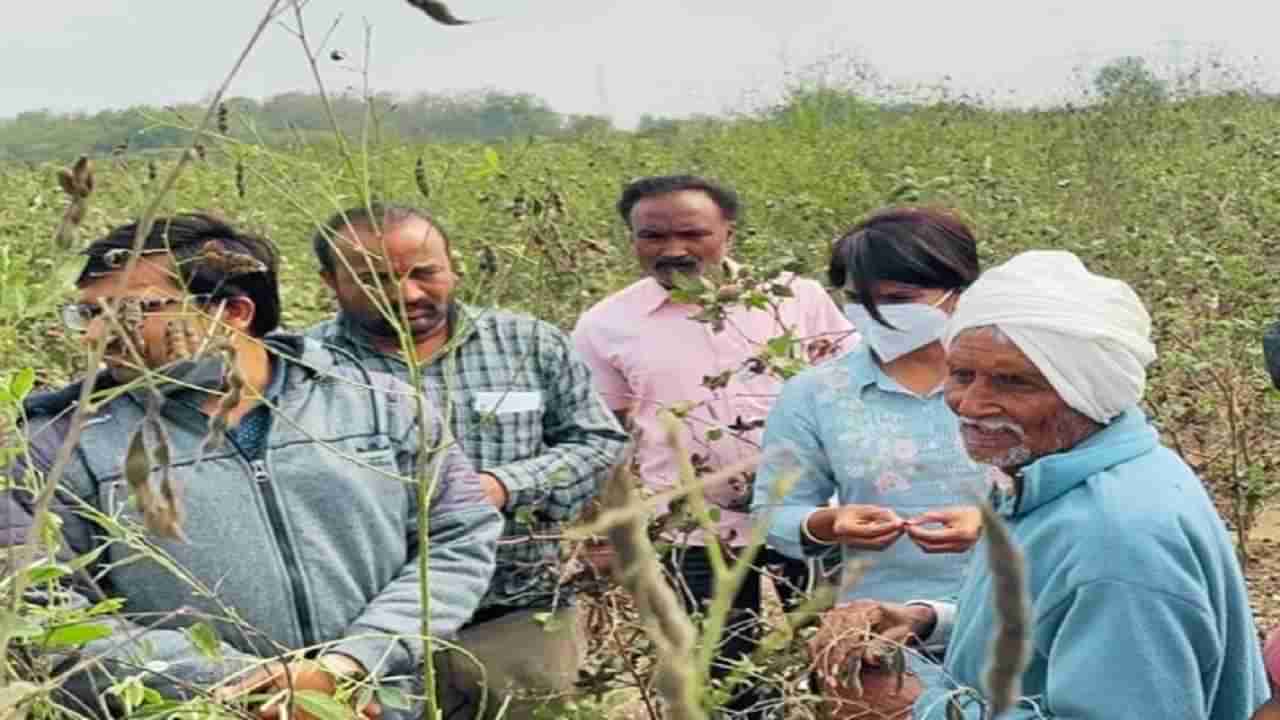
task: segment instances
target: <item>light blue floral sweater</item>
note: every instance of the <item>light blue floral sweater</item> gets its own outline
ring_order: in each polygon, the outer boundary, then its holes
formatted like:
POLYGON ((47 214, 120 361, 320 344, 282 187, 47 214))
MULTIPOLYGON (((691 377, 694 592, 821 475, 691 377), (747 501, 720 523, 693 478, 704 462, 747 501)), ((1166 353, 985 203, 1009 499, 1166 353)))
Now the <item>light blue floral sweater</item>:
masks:
MULTIPOLYGON (((808 515, 837 497, 839 504, 872 504, 890 508, 905 519, 942 506, 969 504, 986 495, 995 472, 968 459, 959 435, 958 421, 945 404, 940 389, 925 397, 914 395, 881 370, 864 344, 841 358, 810 369, 787 382, 767 421, 763 442, 766 458, 758 472, 753 496, 753 514, 768 525, 768 544, 788 556, 802 558, 822 547, 802 542, 801 527, 808 515), (780 485, 792 477, 796 479, 779 499, 780 485)), ((861 581, 847 590, 848 596, 902 602, 918 598, 952 597, 958 592, 970 554, 926 554, 905 536, 881 553, 863 553, 870 564, 861 581)))

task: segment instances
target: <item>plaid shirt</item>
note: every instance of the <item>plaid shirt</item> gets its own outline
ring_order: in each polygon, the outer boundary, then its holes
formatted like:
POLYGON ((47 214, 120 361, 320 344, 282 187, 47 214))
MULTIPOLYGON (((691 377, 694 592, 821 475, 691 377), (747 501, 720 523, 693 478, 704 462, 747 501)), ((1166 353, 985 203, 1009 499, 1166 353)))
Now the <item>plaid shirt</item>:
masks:
MULTIPOLYGON (((450 317, 451 337, 447 352, 422 367, 423 381, 448 402, 441 410, 450 422, 452 433, 476 468, 499 479, 508 490, 504 535, 499 544, 497 570, 482 606, 549 607, 556 598, 561 558, 558 537, 563 523, 573 521, 597 491, 599 483, 620 457, 628 438, 592 387, 589 370, 577 355, 567 335, 551 324, 524 315, 457 304, 450 317)), ((342 313, 309 329, 306 334, 350 351, 369 366, 407 380, 408 366, 400 357, 375 350, 367 335, 342 313)))

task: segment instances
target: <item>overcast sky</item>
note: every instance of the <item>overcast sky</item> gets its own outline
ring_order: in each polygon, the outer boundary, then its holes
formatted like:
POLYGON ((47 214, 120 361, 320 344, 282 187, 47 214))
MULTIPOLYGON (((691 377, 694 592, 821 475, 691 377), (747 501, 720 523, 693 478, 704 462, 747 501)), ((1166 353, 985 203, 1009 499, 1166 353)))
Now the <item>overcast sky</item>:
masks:
MULTIPOLYGON (((1142 54, 1160 65, 1179 62, 1186 66, 1216 54, 1265 87, 1280 89, 1280 4, 1262 0, 1011 0, 853 2, 843 0, 450 0, 456 15, 490 20, 470 27, 447 28, 432 23, 402 0, 312 0, 305 10, 309 33, 318 38, 341 15, 332 45, 361 60, 365 20, 374 27, 370 79, 375 89, 406 93, 487 87, 536 93, 562 112, 607 113, 626 126, 643 113, 671 115, 739 109, 776 94, 786 76, 830 55, 869 64, 888 80, 908 84, 934 82, 948 76, 954 90, 980 93, 999 101, 1046 102, 1060 100, 1081 87, 1075 68, 1093 68, 1117 55, 1142 54)), ((85 110, 200 99, 217 87, 267 4, 266 0, 80 0, 14 3, 0 27, 0 117, 30 109, 85 110)), ((314 87, 296 38, 273 26, 254 51, 231 93, 253 97, 314 87)), ((360 82, 359 73, 326 59, 322 64, 326 85, 339 90, 360 82)), ((852 71, 839 65, 831 73, 836 80, 852 71)))

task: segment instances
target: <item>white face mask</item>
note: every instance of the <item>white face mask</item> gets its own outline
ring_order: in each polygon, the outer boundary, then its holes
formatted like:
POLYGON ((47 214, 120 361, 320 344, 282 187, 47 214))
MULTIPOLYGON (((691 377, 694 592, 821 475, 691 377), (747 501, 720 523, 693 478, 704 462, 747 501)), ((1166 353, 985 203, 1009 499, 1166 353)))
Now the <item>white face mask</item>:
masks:
POLYGON ((882 362, 889 362, 941 339, 949 316, 938 308, 953 293, 949 291, 933 304, 913 303, 878 305, 881 316, 894 327, 888 327, 876 321, 862 304, 849 303, 844 306, 846 315, 870 345, 882 362))

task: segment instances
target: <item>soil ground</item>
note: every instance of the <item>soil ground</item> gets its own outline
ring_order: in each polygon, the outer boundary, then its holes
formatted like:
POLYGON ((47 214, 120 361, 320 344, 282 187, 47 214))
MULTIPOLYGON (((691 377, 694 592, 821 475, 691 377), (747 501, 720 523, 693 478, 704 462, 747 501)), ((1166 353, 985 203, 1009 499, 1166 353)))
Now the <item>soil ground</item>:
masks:
POLYGON ((1251 558, 1247 575, 1256 622, 1261 632, 1265 633, 1273 628, 1280 627, 1280 506, 1264 511, 1259 517, 1251 536, 1251 558))

